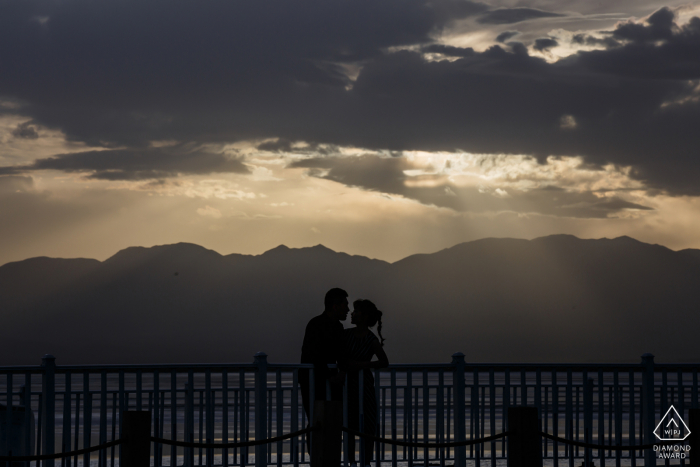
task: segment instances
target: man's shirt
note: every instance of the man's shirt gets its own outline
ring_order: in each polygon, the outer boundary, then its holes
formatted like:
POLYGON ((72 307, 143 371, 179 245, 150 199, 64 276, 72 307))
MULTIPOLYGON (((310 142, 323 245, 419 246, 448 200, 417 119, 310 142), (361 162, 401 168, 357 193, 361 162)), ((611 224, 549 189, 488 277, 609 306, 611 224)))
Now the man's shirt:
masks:
POLYGON ((331 319, 326 314, 322 314, 311 319, 307 325, 302 346, 301 363, 310 363, 314 364, 315 372, 315 378, 328 378, 337 372, 328 370, 328 364, 338 364, 341 369, 345 367, 345 359, 343 355, 343 325, 337 320, 331 319))

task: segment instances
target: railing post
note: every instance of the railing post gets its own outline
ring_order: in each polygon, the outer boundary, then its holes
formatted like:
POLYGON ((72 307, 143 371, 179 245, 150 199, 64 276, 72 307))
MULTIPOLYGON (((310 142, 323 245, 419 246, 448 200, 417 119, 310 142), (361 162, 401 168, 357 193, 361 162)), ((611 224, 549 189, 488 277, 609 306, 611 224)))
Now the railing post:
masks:
POLYGON ((150 467, 150 450, 151 444, 150 440, 151 430, 151 411, 124 411, 123 427, 123 431, 121 435, 124 440, 121 452, 120 467, 150 467))
MULTIPOLYGON (((465 400, 465 362, 463 353, 457 352, 452 355, 452 364, 454 368, 453 379, 454 403, 454 430, 455 442, 466 441, 466 434, 465 425, 466 421, 465 400)), ((466 467, 466 446, 455 447, 454 454, 454 467, 466 467)))
MULTIPOLYGON (((258 440, 266 439, 267 435, 267 354, 264 352, 257 352, 254 356, 254 362, 257 366, 257 370, 255 378, 255 439, 258 440)), ((267 454, 268 444, 262 444, 255 447, 255 463, 256 467, 267 467, 267 454)))
MULTIPOLYGON (((42 359, 42 366, 44 370, 42 381, 43 409, 42 419, 43 425, 43 439, 42 454, 54 454, 55 445, 55 357, 47 353, 42 359)), ((46 460, 43 465, 46 467, 54 467, 54 460, 46 460)))
POLYGON ((317 429, 313 433, 311 439, 312 444, 311 451, 311 467, 338 467, 341 458, 343 406, 341 401, 320 401, 315 401, 314 419, 312 426, 317 429))
POLYGON ((508 426, 507 431, 509 432, 507 446, 507 467, 542 467, 543 463, 542 458, 542 448, 539 419, 538 411, 536 407, 526 407, 508 407, 508 426))
POLYGON ((689 427, 690 434, 687 439, 687 443, 690 447, 689 458, 689 463, 690 467, 695 467, 700 465, 700 409, 689 409, 689 427))
MULTIPOLYGON (((653 431, 655 428, 655 401, 654 378, 654 355, 646 352, 642 357, 643 376, 642 395, 642 405, 644 414, 643 421, 643 434, 644 444, 650 444, 656 441, 653 431)), ((656 464, 656 457, 655 452, 650 448, 645 451, 645 458, 644 467, 654 467, 656 464)))

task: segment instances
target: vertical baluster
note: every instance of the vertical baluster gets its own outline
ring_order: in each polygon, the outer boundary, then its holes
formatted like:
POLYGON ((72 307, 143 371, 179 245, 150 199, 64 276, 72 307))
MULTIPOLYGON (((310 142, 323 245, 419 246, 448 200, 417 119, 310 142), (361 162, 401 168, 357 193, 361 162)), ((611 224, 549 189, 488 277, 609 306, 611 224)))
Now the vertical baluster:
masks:
MULTIPOLYGON (((90 382, 89 379, 90 375, 86 370, 83 374, 83 389, 84 407, 83 430, 83 449, 91 446, 92 404, 92 396, 89 391, 90 382)), ((83 454, 83 466, 89 466, 90 453, 83 454)))
MULTIPOLYGON (((614 384, 608 386, 608 418, 607 441, 607 445, 613 445, 613 425, 614 407, 613 400, 614 388, 614 384)), ((607 458, 612 457, 614 451, 608 450, 607 458)))
MULTIPOLYGON (((30 441, 28 444, 30 449, 27 450, 27 455, 32 455, 36 453, 30 448, 33 448, 33 444, 32 440, 34 439, 34 430, 31 423, 31 418, 33 417, 32 404, 32 375, 28 371, 25 376, 23 399, 22 403, 25 408, 25 439, 30 441)), ((24 467, 29 467, 29 462, 27 462, 24 467)))
MULTIPOLYGON (((642 403, 643 431, 639 439, 643 439, 645 443, 653 443, 656 439, 653 433, 655 420, 655 390, 654 367, 653 355, 645 353, 642 357, 642 366, 644 373, 643 382, 642 403)), ((655 467, 656 463, 656 456, 653 450, 645 450, 645 467, 655 467)))
POLYGON ((136 373, 136 411, 142 411, 142 372, 139 368, 136 373))
MULTIPOLYGON (((234 429, 233 436, 233 441, 240 441, 242 438, 242 430, 239 430, 240 418, 239 414, 240 406, 240 389, 233 389, 234 406, 234 410, 233 417, 234 424, 233 429, 234 429)), ((232 464, 235 465, 238 463, 238 448, 233 448, 233 455, 232 464)))
MULTIPOLYGON (((412 374, 410 369, 407 369, 406 374, 406 385, 404 395, 404 410, 405 432, 404 440, 411 442, 413 441, 412 418, 412 408, 413 404, 412 399, 412 374)), ((406 448, 408 467, 413 467, 413 457, 411 448, 406 448)))
MULTIPOLYGON (((206 443, 214 443, 214 404, 211 383, 211 370, 207 369, 205 372, 205 398, 206 408, 205 412, 206 426, 206 443)), ((207 448, 206 453, 206 467, 212 467, 214 463, 213 458, 214 452, 212 448, 207 448)), ((200 425, 201 427, 201 420, 200 425)))
MULTIPOLYGON (((554 436, 559 436, 559 398, 558 377, 557 372, 554 368, 551 373, 552 399, 552 432, 554 436)), ((559 450, 558 441, 554 440, 552 443, 553 467, 559 467, 559 450)))
MULTIPOLYGON (((449 440, 451 439, 451 425, 453 417, 451 416, 453 408, 452 399, 452 387, 448 385, 446 388, 446 411, 445 430, 446 428, 445 438, 449 440)), ((451 455, 453 454, 450 448, 446 448, 446 459, 455 458, 451 455)))
MULTIPOLYGON (((546 412, 543 412, 541 402, 541 369, 537 367, 535 374, 534 400, 534 404, 537 410, 540 415, 539 422, 539 430, 542 431, 542 419, 546 417, 546 412)), ((542 442, 547 441, 543 439, 540 443, 540 453, 542 450, 542 442)))
MULTIPOLYGON (((71 443, 71 436, 70 436, 72 404, 72 391, 71 384, 72 376, 70 372, 66 370, 65 375, 64 384, 65 388, 63 400, 63 411, 61 452, 69 452, 71 443)), ((61 458, 61 466, 66 467, 70 462, 70 458, 61 458)))
MULTIPOLYGON (((423 370, 422 374, 423 378, 422 399, 423 405, 422 409, 423 415, 422 426, 423 424, 423 438, 424 442, 430 442, 430 427, 429 414, 430 392, 428 382, 428 374, 427 370, 423 370)), ((428 467, 429 461, 429 449, 424 447, 423 451, 424 465, 428 467)))
MULTIPOLYGON (((510 368, 504 368, 504 380, 503 396, 502 398, 503 402, 502 425, 504 431, 508 425, 507 417, 508 409, 510 406, 511 391, 510 380, 510 368)), ((502 444, 501 445, 502 457, 505 457, 506 453, 506 439, 505 437, 501 440, 502 444)))
MULTIPOLYGON (((283 391, 281 370, 276 370, 276 436, 280 436, 284 434, 283 419, 284 415, 283 408, 283 391)), ((276 448, 276 463, 278 467, 282 467, 283 457, 283 442, 278 442, 276 448)))
MULTIPOLYGON (((396 370, 391 368, 390 384, 391 386, 390 390, 391 406, 391 433, 392 439, 397 439, 398 434, 397 431, 397 403, 398 405, 397 397, 397 393, 396 370)), ((396 444, 391 446, 392 454, 392 467, 397 467, 397 448, 396 444)))
MULTIPOLYGON (((566 399, 565 430, 565 435, 567 439, 574 439, 573 426, 573 380, 572 369, 568 367, 567 372, 566 399)), ((565 455, 567 455, 569 460, 569 467, 574 467, 574 459, 572 446, 567 444, 565 447, 565 455)))
MULTIPOLYGON (((13 373, 9 370, 6 374, 6 415, 5 425, 6 429, 5 436, 5 442, 3 447, 5 455, 8 455, 11 449, 10 438, 9 434, 12 426, 12 418, 13 386, 13 373)), ((3 463, 9 466, 10 463, 5 462, 3 463)), ((12 454, 16 454, 16 452, 12 454)))
MULTIPOLYGON (((474 408, 474 431, 472 434, 472 439, 479 438, 481 431, 481 424, 480 426, 481 419, 480 415, 483 402, 479 396, 479 373, 478 368, 476 365, 473 371, 472 404, 474 408)), ((474 461, 476 467, 480 466, 482 447, 483 443, 474 446, 474 461)))
MULTIPOLYGON (((381 403, 380 398, 381 377, 379 369, 375 369, 374 375, 375 383, 375 392, 376 410, 375 429, 375 433, 379 436, 383 435, 379 428, 380 417, 380 413, 383 413, 384 407, 381 403)), ((380 450, 381 446, 379 442, 375 442, 374 456, 375 462, 375 467, 380 467, 380 450)))
MULTIPOLYGON (((495 435, 499 432, 496 431, 496 396, 495 375, 495 371, 492 366, 489 371, 489 402, 490 414, 489 429, 490 427, 489 435, 495 435)), ((491 466, 496 467, 496 441, 492 441, 490 444, 491 456, 491 466)))
MULTIPOLYGON (((273 423, 273 419, 272 418, 273 412, 272 408, 273 404, 273 390, 268 388, 266 397, 267 401, 267 438, 272 437, 273 423)), ((268 465, 272 463, 272 446, 267 446, 267 455, 266 464, 268 465)))
MULTIPOLYGON (((248 420, 247 422, 248 414, 246 382, 246 378, 244 370, 240 370, 239 373, 239 428, 240 431, 239 436, 239 441, 245 442, 249 441, 248 436, 248 420)), ((240 456, 240 463, 241 467, 245 467, 248 460, 248 447, 244 447, 239 450, 240 456)))
MULTIPOLYGON (((118 395, 117 392, 112 392, 112 402, 111 425, 111 441, 117 440, 116 424, 117 416, 118 395)), ((110 450, 110 466, 114 467, 115 463, 115 454, 116 450, 113 445, 110 450)))
MULTIPOLYGON (((584 392, 583 396, 584 402, 584 442, 589 443, 593 443, 593 387, 594 383, 593 379, 587 376, 587 371, 583 371, 584 379, 584 392)), ((591 448, 586 448, 584 452, 584 459, 585 465, 589 465, 593 457, 593 452, 591 448)))
MULTIPOLYGON (((105 370, 101 371, 100 392, 100 413, 99 436, 99 444, 104 444, 107 440, 107 375, 105 370)), ((98 453, 98 463, 99 467, 106 467, 106 451, 102 449, 98 453)))
MULTIPOLYGON (((267 409, 266 405, 267 393, 267 354, 264 352, 257 352, 254 357, 257 367, 255 375, 255 436, 256 440, 264 439, 267 432, 267 409)), ((258 445, 255 449, 256 467, 266 467, 267 461, 267 445, 258 445)))
MULTIPOLYGON (((44 428, 43 454, 53 454, 55 451, 55 413, 55 357, 47 354, 42 359, 42 367, 44 368, 42 392, 44 401, 43 405, 44 411, 44 416, 43 420, 44 428)), ((48 460, 43 463, 43 467, 54 467, 54 460, 48 460)), ((7 415, 11 414, 11 406, 8 405, 7 415)))
MULTIPOLYGON (((615 398, 614 402, 615 412, 615 445, 618 446, 622 445, 622 426, 623 422, 622 417, 622 388, 619 383, 619 370, 615 368, 613 378, 614 378, 613 383, 615 390, 615 398)), ((621 467, 621 451, 615 451, 616 467, 621 467)))
MULTIPOLYGON (((246 387, 245 392, 245 401, 244 399, 245 407, 245 437, 248 442, 250 439, 250 428, 251 406, 251 399, 252 391, 246 387)), ((246 464, 250 462, 249 453, 250 455, 250 450, 246 446, 244 451, 246 464)))
MULTIPOLYGON (((162 422, 160 416, 160 395, 159 380, 160 378, 158 370, 154 370, 152 377, 153 381, 152 385, 153 389, 153 413, 152 417, 153 431, 153 436, 160 437, 160 427, 162 422)), ((153 443, 154 467, 161 467, 161 456, 162 446, 158 443, 153 443)))
MULTIPOLYGON (((382 396, 381 405, 382 408, 381 413, 381 427, 379 436, 386 437, 387 433, 387 389, 385 386, 381 391, 381 398, 382 396)), ((384 447, 381 451, 381 457, 377 457, 377 460, 386 461, 386 450, 384 447)))
MULTIPOLYGON (((604 444, 605 436, 605 425, 604 402, 604 377, 602 369, 598 369, 598 402, 597 406, 598 416, 598 427, 597 442, 600 444, 604 444)), ((598 449, 598 452, 600 467, 605 467, 605 453, 604 449, 598 449)))
MULTIPOLYGON (((629 436, 628 445, 636 445, 636 437, 635 428, 636 424, 635 417, 636 412, 635 396, 635 374, 634 370, 630 370, 628 376, 629 405, 628 424, 628 430, 629 436)), ((631 466, 635 467, 636 463, 637 451, 632 450, 628 452, 631 459, 631 466)))
MULTIPOLYGON (((291 408, 290 406, 291 413, 290 418, 291 425, 290 430, 294 432, 299 430, 298 419, 299 421, 298 392, 298 369, 294 368, 292 374, 291 408)), ((299 467, 299 460, 298 451, 300 446, 297 438, 292 438, 290 441, 290 457, 294 467, 299 467)), ((346 449, 343 458, 347 457, 346 449)), ((347 426, 344 422, 343 426, 347 426)), ((345 459, 345 463, 347 463, 347 459, 345 459)))
MULTIPOLYGON (((486 387, 481 385, 480 389, 480 399, 481 403, 479 408, 480 418, 480 430, 479 437, 481 438, 485 437, 486 416, 486 387)), ((485 457, 485 452, 486 448, 485 443, 479 443, 478 447, 480 452, 480 459, 485 457)))
MULTIPOLYGON (((185 413, 183 434, 186 442, 194 442, 194 378, 193 371, 189 369, 187 376, 187 382, 185 386, 185 402, 184 407, 185 413)), ((194 467, 194 448, 184 448, 184 465, 187 467, 194 467)))
MULTIPOLYGON (((542 413, 540 416, 542 421, 540 423, 544 423, 544 427, 539 428, 545 432, 549 433, 548 419, 549 409, 549 402, 548 400, 549 396, 548 387, 544 385, 544 408, 542 413)), ((548 455, 548 439, 544 438, 543 437, 542 442, 544 446, 544 450, 542 456, 544 460, 548 455)))
MULTIPOLYGON (((445 442, 444 433, 444 369, 439 369, 438 376, 438 386, 436 394, 436 440, 439 444, 445 442)), ((439 448, 439 459, 440 467, 445 467, 445 448, 439 448)))
MULTIPOLYGON (((223 369, 221 374, 222 386, 222 425, 221 432, 223 445, 229 442, 228 434, 229 426, 229 409, 228 400, 229 396, 228 383, 228 369, 223 369)), ((228 467, 228 449, 224 448, 222 451, 222 467, 228 467)))
MULTIPOLYGON (((200 390, 199 392, 198 415, 198 442, 201 443, 204 441, 205 432, 204 434, 204 414, 205 406, 204 395, 204 391, 200 390)), ((200 446, 198 449, 199 466, 203 466, 203 450, 200 446)))
MULTIPOLYGON (((413 419, 413 435, 414 433, 413 441, 417 442, 419 438, 419 431, 418 427, 419 421, 419 388, 417 385, 414 389, 413 400, 415 405, 412 407, 413 419)), ((414 459, 418 460, 418 447, 412 448, 412 455, 414 459)))
MULTIPOLYGON (((79 447, 80 423, 80 418, 81 394, 78 392, 76 392, 76 404, 74 426, 74 451, 78 451, 79 447)), ((77 455, 73 457, 73 467, 77 467, 78 457, 77 455)))
MULTIPOLYGON (((177 409, 177 372, 173 369, 170 374, 170 439, 176 440, 178 436, 177 421, 178 416, 177 409)), ((173 467, 177 466, 177 447, 172 445, 170 447, 170 466, 173 467)), ((184 435, 182 440, 185 440, 184 435)))

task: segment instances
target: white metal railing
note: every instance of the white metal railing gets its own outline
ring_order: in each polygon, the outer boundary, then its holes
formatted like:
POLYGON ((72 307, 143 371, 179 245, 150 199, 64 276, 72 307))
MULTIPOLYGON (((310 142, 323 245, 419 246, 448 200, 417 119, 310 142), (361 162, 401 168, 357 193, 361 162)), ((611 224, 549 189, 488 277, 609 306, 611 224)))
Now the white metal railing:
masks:
MULTIPOLYGON (((300 400, 299 371, 312 365, 268 363, 265 353, 258 353, 251 364, 155 365, 111 365, 57 366, 53 357, 45 356, 41 366, 0 367, 0 401, 6 403, 5 424, 23 432, 15 437, 35 441, 32 452, 13 451, 13 455, 47 454, 72 451, 119 439, 123 410, 149 410, 152 414, 152 433, 154 437, 193 442, 222 443, 274 437, 302 429, 308 424, 300 400)), ((448 364, 396 364, 374 372, 377 404, 377 434, 382 437, 412 441, 448 442, 480 438, 505 431, 507 408, 518 404, 538 407, 542 431, 568 439, 610 445, 636 445, 654 442, 653 427, 672 403, 683 418, 689 408, 698 408, 698 364, 655 364, 651 355, 643 355, 641 364, 467 364, 458 352, 448 364)), ((309 460, 304 437, 252 448, 202 449, 155 445, 152 454, 154 467, 173 465, 198 466, 294 465, 307 464, 309 460)), ((455 467, 464 467, 468 460, 476 467, 487 461, 492 466, 507 455, 505 439, 466 447, 429 449, 378 445, 375 449, 374 465, 418 465, 454 463, 455 467)), ((573 467, 576 460, 599 460, 600 465, 632 465, 643 458, 645 466, 655 465, 654 452, 627 452, 586 449, 542 439, 542 454, 555 467, 566 465, 573 467)), ((100 467, 118 466, 119 450, 117 446, 97 453, 43 463, 47 467, 86 466, 91 459, 100 467)), ((0 445, 0 455, 6 455, 18 442, 7 435, 0 445)), ((347 443, 343 460, 348 460, 347 443)))

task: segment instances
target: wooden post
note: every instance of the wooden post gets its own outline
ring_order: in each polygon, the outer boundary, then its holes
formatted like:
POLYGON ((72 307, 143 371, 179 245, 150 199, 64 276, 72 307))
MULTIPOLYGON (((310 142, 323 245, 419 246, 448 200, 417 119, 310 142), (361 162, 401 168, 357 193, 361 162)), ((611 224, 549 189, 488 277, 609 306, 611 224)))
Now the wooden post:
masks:
POLYGON ((542 459, 541 438, 539 425, 538 412, 537 407, 508 407, 508 431, 513 433, 508 435, 508 454, 507 463, 508 467, 542 467, 543 464, 542 459))
POLYGON ((318 427, 318 430, 313 431, 311 437, 311 467, 337 467, 341 461, 342 427, 343 411, 342 402, 336 401, 320 401, 315 401, 314 410, 314 421, 312 426, 318 427))
POLYGON ((700 409, 689 409, 689 421, 688 426, 690 434, 686 440, 687 444, 690 446, 689 457, 689 463, 690 467, 700 466, 700 409))
POLYGON ((126 440, 122 445, 120 464, 121 467, 150 467, 150 451, 151 443, 150 439, 151 431, 151 411, 124 411, 123 430, 121 437, 126 440))

